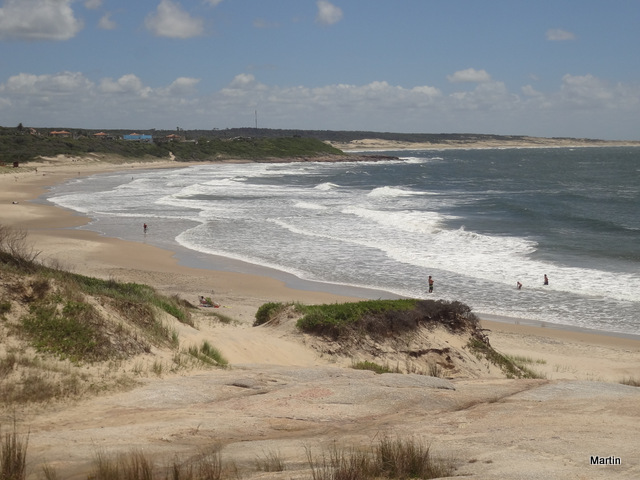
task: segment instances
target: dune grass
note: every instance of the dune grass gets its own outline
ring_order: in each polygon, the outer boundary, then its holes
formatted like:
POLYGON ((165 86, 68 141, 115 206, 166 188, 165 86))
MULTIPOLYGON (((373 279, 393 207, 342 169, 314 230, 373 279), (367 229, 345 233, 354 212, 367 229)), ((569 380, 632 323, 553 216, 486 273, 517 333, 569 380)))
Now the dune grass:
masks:
POLYGON ((375 478, 388 479, 431 479, 451 476, 455 470, 453 460, 434 457, 431 453, 430 446, 415 438, 402 438, 383 435, 376 444, 367 449, 352 447, 339 447, 335 442, 329 449, 324 451, 319 455, 314 455, 309 447, 305 448, 308 462, 313 480, 367 480, 375 478))
POLYGON ((13 430, 8 432, 3 432, 0 424, 0 479, 5 480, 22 480, 26 479, 26 464, 28 441, 28 435, 21 436, 17 433, 15 421, 14 420, 13 430))
MULTIPOLYGON (((5 347, 0 353, 0 402, 5 405, 39 403, 98 393, 111 389, 119 390, 137 384, 131 375, 152 374, 158 376, 187 367, 224 366, 227 362, 211 344, 206 343, 197 348, 197 362, 166 364, 160 361, 144 361, 148 366, 123 367, 122 363, 139 355, 152 353, 152 346, 178 351, 180 340, 174 321, 195 327, 191 313, 195 307, 176 296, 164 296, 148 285, 100 279, 77 274, 39 263, 39 254, 28 245, 26 233, 0 224, 0 276, 3 280, 0 290, 0 331, 5 347), (95 366, 97 378, 87 375, 84 366, 95 366)), ((183 359, 179 354, 173 358, 183 359)))
POLYGON ((625 377, 620 383, 625 385, 637 387, 640 387, 640 379, 633 377, 625 377))
MULTIPOLYGON (((376 443, 364 448, 356 446, 339 446, 335 440, 328 449, 322 449, 320 454, 316 455, 309 446, 303 447, 312 480, 368 480, 373 478, 388 479, 428 479, 452 476, 455 471, 455 461, 451 458, 443 458, 432 455, 430 446, 419 439, 395 437, 386 434, 379 437, 376 443)), ((246 477, 250 472, 246 466, 243 471, 234 460, 223 460, 220 445, 214 444, 204 449, 197 455, 191 455, 186 462, 174 457, 173 462, 159 463, 142 450, 134 449, 124 453, 108 455, 100 451, 96 453, 86 478, 92 480, 225 480, 246 477)), ((27 476, 27 459, 28 435, 18 435, 14 424, 13 430, 0 437, 0 480, 25 480, 27 476)), ((269 450, 256 460, 252 470, 256 472, 282 472, 286 470, 286 461, 279 452, 269 450)), ((57 480, 63 477, 50 465, 44 464, 39 478, 57 480)))

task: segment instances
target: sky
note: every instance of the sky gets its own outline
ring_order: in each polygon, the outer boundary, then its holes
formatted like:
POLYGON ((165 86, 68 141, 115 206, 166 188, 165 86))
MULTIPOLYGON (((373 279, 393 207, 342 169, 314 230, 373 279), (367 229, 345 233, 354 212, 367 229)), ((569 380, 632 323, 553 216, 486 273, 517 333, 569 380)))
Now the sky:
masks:
POLYGON ((100 0, 0 0, 0 126, 62 127, 96 129, 216 129, 248 127, 325 130, 360 130, 413 133, 462 133, 640 140, 640 0, 100 0))

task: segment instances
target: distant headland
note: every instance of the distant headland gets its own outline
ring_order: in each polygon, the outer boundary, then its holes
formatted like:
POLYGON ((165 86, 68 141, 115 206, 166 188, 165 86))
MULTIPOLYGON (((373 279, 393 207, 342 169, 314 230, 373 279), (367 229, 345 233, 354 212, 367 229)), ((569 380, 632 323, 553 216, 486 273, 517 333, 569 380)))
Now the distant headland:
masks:
POLYGON ((513 135, 472 134, 464 133, 395 133, 389 132, 238 128, 203 130, 159 130, 155 129, 129 130, 97 130, 73 128, 35 128, 21 125, 14 127, 0 127, 0 164, 9 165, 62 155, 72 157, 96 156, 147 159, 171 158, 177 161, 225 161, 239 159, 254 161, 329 161, 352 160, 356 157, 372 158, 367 155, 354 155, 354 152, 369 152, 398 150, 561 147, 640 146, 640 141, 613 141, 579 138, 549 138, 513 135))

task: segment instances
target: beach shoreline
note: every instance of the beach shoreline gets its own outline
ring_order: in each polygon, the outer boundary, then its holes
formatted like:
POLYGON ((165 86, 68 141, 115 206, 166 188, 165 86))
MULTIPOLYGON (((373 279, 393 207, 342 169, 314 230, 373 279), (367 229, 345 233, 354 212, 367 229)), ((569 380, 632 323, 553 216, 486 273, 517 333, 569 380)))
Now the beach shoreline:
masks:
MULTIPOLYGON (((0 224, 24 229, 43 263, 88 276, 150 285, 163 294, 176 295, 196 305, 198 295, 211 295, 221 306, 213 314, 231 318, 231 322, 211 321, 209 309, 199 308, 197 329, 176 323, 182 348, 210 341, 230 363, 227 369, 179 371, 141 378, 135 388, 120 392, 111 392, 20 413, 20 428, 29 438, 29 463, 33 471, 45 464, 67 478, 85 478, 97 448, 111 456, 139 450, 155 460, 192 456, 195 451, 223 440, 224 456, 248 469, 264 451, 277 451, 294 469, 305 468, 303 445, 337 444, 367 445, 383 431, 434 442, 433 452, 457 457, 457 475, 491 479, 506 478, 515 472, 534 471, 544 464, 546 470, 534 478, 573 478, 589 469, 589 478, 608 478, 609 470, 598 476, 588 464, 588 456, 605 452, 622 458, 624 472, 638 473, 632 443, 637 431, 639 389, 619 383, 638 380, 640 368, 640 340, 499 317, 481 319, 481 325, 494 350, 526 364, 535 375, 535 379, 506 379, 483 370, 470 377, 444 379, 421 374, 381 375, 353 369, 353 358, 317 352, 291 325, 252 328, 257 309, 266 302, 330 303, 361 300, 365 293, 343 289, 326 292, 326 284, 309 283, 302 288, 299 282, 273 271, 218 258, 214 262, 230 262, 227 268, 217 270, 181 260, 180 254, 147 243, 107 237, 80 227, 91 220, 82 215, 38 200, 52 185, 81 176, 126 170, 186 167, 184 163, 166 162, 116 165, 61 161, 55 166, 47 164, 0 176, 0 224), (431 386, 445 384, 448 390, 431 386)), ((135 369, 168 361, 173 352, 155 351, 131 361, 135 369)), ((275 479, 283 476, 261 472, 245 478, 275 479)), ((462 351, 450 337, 445 350, 462 351)))
MULTIPOLYGON (((176 269, 184 272, 197 271, 200 277, 218 278, 216 282, 206 282, 200 290, 193 289, 193 296, 199 291, 212 292, 219 296, 228 293, 222 284, 234 285, 234 294, 264 301, 299 299, 306 301, 348 301, 370 298, 400 298, 396 294, 380 290, 301 279, 290 273, 233 259, 191 252, 178 246, 169 250, 165 248, 151 245, 143 238, 141 242, 107 237, 89 229, 78 228, 86 225, 92 220, 81 214, 51 204, 43 200, 48 189, 57 184, 79 177, 115 172, 188 167, 202 162, 188 163, 169 160, 123 163, 100 162, 93 158, 78 159, 60 156, 17 169, 16 173, 0 175, 0 204, 5 206, 0 221, 8 226, 26 229, 44 258, 84 274, 100 276, 119 274, 127 278, 126 270, 145 271, 169 271, 176 269), (85 252, 88 262, 78 262, 78 252, 85 252), (69 250, 67 242, 75 243, 72 257, 64 253, 69 250), (110 251, 117 251, 118 255, 110 255, 110 251), (235 281, 219 280, 224 277, 235 281), (136 252, 133 256, 123 252, 136 252), (143 260, 135 262, 132 257, 143 260)), ((487 314, 477 314, 490 330, 521 329, 541 335, 550 335, 560 332, 576 335, 612 337, 640 343, 640 335, 603 331, 487 314)))
MULTIPOLYGON (((183 168, 194 164, 170 161, 126 163, 122 164, 65 158, 59 158, 54 162, 42 162, 31 164, 12 175, 0 175, 0 205, 3 205, 2 223, 9 226, 26 229, 35 249, 42 252, 40 259, 86 275, 149 284, 163 293, 183 295, 192 302, 201 294, 213 295, 246 322, 251 322, 257 308, 263 303, 271 301, 297 301, 305 303, 330 303, 361 300, 367 298, 399 298, 390 292, 303 280, 287 273, 222 257, 203 261, 191 252, 171 251, 142 242, 128 241, 103 236, 96 232, 77 228, 88 223, 90 219, 77 213, 45 203, 40 199, 51 186, 74 178, 116 171, 168 168, 183 168)), ((591 342, 609 346, 615 345, 640 350, 640 336, 614 332, 604 332, 514 318, 478 314, 484 327, 495 336, 505 333, 511 336, 519 334, 550 338, 563 341, 591 342)))

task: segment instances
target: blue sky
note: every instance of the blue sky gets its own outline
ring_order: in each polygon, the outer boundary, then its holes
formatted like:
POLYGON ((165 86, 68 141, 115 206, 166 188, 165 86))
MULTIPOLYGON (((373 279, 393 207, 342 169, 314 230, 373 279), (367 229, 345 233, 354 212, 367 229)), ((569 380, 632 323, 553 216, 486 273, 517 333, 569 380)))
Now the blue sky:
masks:
POLYGON ((640 0, 631 0, 165 0, 0 0, 0 126, 13 126, 148 129, 204 129, 254 126, 257 111, 258 127, 440 133, 474 133, 640 140, 640 0))

